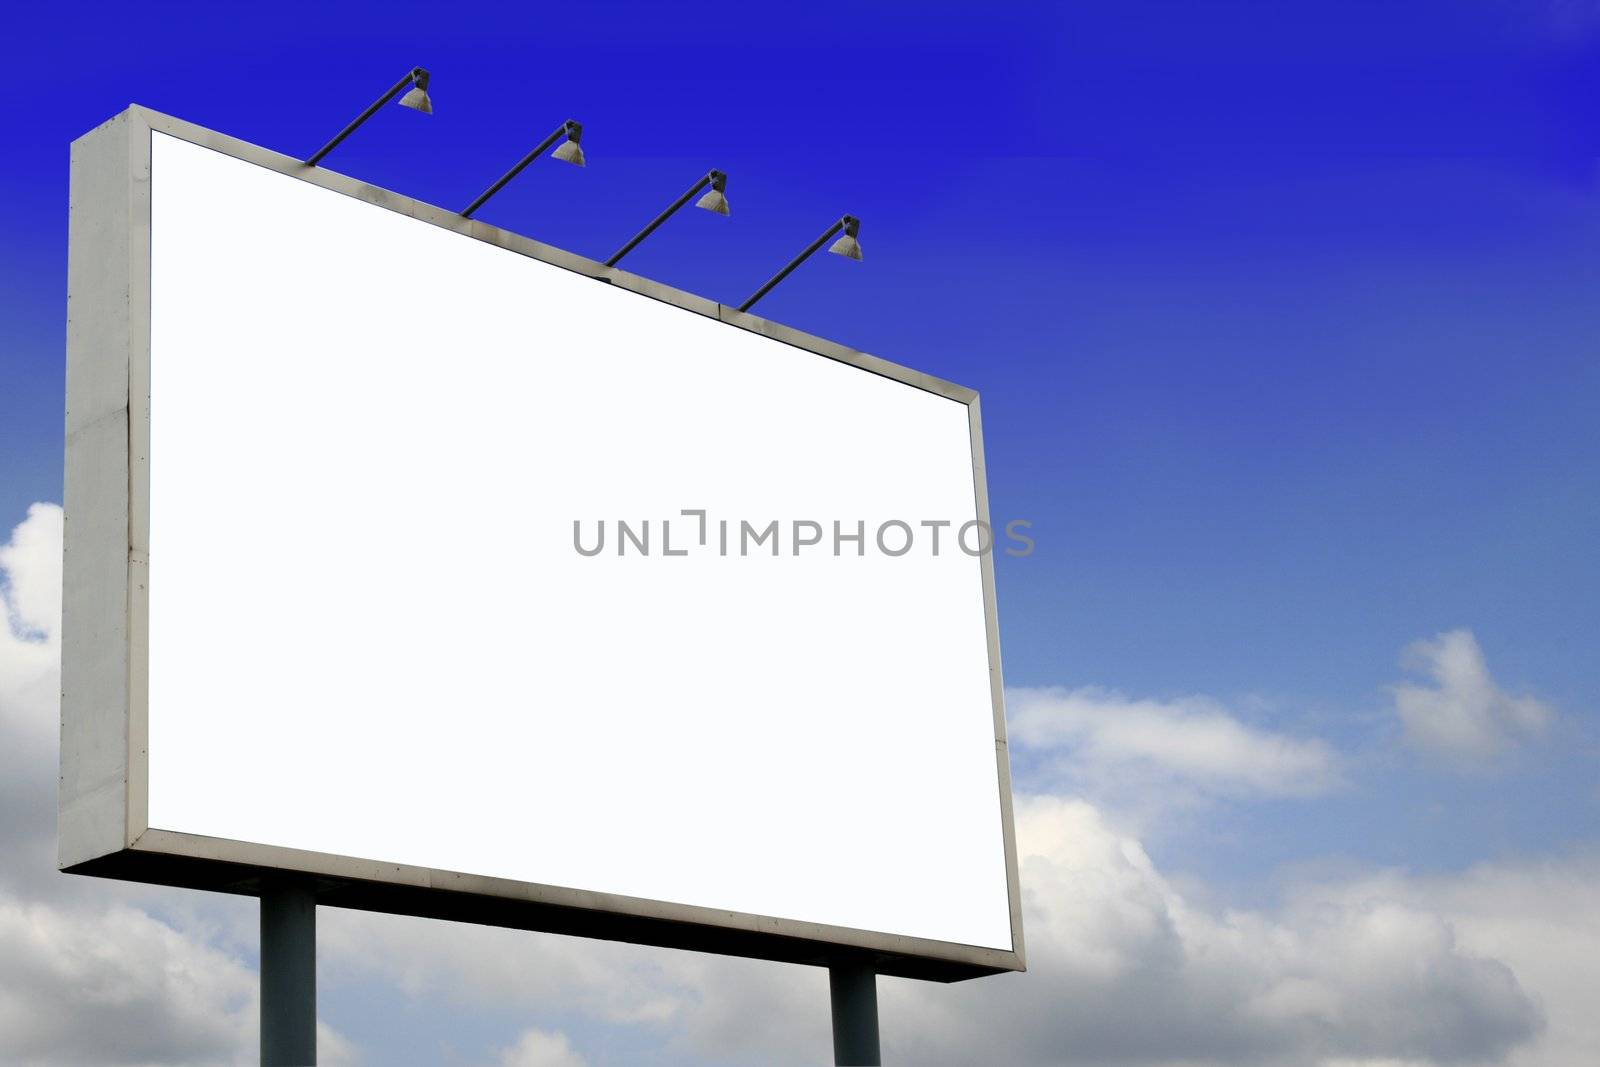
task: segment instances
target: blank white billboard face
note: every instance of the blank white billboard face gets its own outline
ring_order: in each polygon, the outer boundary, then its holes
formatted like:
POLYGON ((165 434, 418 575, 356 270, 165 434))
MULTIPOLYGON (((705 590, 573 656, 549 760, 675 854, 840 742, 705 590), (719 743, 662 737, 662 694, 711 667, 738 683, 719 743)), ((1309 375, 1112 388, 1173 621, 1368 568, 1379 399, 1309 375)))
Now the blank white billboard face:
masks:
POLYGON ((956 547, 954 531, 977 515, 968 407, 963 404, 156 132, 152 144, 148 676, 148 825, 155 829, 1004 950, 1013 947, 981 561, 956 547), (917 548, 894 558, 873 542, 887 519, 911 524, 917 548), (777 519, 780 554, 764 543, 741 555, 741 521, 759 531, 777 519), (794 553, 794 520, 820 523, 823 541, 794 553), (649 554, 619 540, 618 519, 650 534, 649 554), (867 537, 834 553, 833 522, 867 537), (925 522, 948 522, 935 556, 925 522))

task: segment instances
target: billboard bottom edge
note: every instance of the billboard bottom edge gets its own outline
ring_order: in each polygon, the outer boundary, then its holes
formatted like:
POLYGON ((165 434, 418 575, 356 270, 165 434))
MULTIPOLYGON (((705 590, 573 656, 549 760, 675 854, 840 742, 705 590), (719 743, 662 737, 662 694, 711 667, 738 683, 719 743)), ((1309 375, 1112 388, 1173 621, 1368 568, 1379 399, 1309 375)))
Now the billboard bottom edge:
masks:
MULTIPOLYGON (((878 974, 947 983, 1023 969, 1015 954, 986 949, 984 954, 1009 958, 1011 965, 940 959, 837 944, 803 936, 716 926, 690 920, 638 915, 545 902, 495 897, 437 887, 386 883, 306 871, 317 883, 317 900, 320 905, 444 920, 818 966, 869 963, 878 974)), ((134 847, 61 868, 66 873, 252 896, 258 895, 262 877, 284 873, 282 868, 152 851, 134 847)))

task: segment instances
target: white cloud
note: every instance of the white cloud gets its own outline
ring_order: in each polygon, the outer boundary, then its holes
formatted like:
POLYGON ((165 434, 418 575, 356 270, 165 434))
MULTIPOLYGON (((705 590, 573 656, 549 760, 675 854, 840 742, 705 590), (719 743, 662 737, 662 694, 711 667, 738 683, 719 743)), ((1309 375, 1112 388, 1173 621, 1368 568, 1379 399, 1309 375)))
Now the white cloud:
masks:
POLYGON ((0 886, 40 882, 54 877, 54 830, 59 677, 62 510, 52 504, 34 504, 0 549, 0 806, 4 806, 0 826, 0 886))
POLYGON ((1311 897, 1279 912, 1208 910, 1191 904, 1157 871, 1136 840, 1115 833, 1101 812, 1087 803, 1056 797, 1023 797, 1016 808, 1031 971, 943 989, 896 982, 885 996, 886 1037, 903 1061, 936 1064, 992 1061, 1028 1064, 1301 1064, 1405 1059, 1434 1064, 1491 1061, 1538 1034, 1542 1024, 1537 1004, 1503 963, 1463 950, 1446 919, 1422 903, 1378 896, 1357 900, 1311 897))
POLYGON ((1457 875, 1408 878, 1392 872, 1370 876, 1324 892, 1347 902, 1379 898, 1432 909, 1448 920, 1463 951, 1504 961, 1542 1005, 1549 1023, 1541 1041, 1513 1051, 1506 1062, 1514 1067, 1573 1067, 1600 1062, 1600 1014, 1593 1010, 1597 960, 1600 960, 1600 851, 1591 850, 1534 861, 1481 864, 1457 875))
POLYGON ((48 752, 53 762, 59 692, 62 508, 52 504, 33 504, 25 520, 14 529, 8 542, 0 547, 0 712, 10 744, 25 746, 17 756, 38 765, 48 752))
POLYGON ((497 1061, 498 1067, 586 1067, 587 1061, 573 1049, 569 1040, 564 1034, 528 1028, 513 1046, 502 1051, 497 1061))
MULTIPOLYGON (((356 1067, 365 1061, 356 1044, 326 1023, 319 1022, 317 1028, 317 1055, 319 1067, 356 1067)), ((258 1061, 255 1055, 246 1056, 247 1062, 254 1063, 258 1061)))
POLYGON ((255 977, 238 960, 196 942, 139 910, 117 905, 91 909, 67 908, 0 895, 0 1057, 15 1064, 187 1064, 247 1062, 255 1040, 255 977))
POLYGON ((1554 715, 1546 705, 1531 696, 1513 696, 1503 691, 1493 680, 1478 642, 1470 631, 1460 628, 1408 646, 1403 663, 1432 677, 1433 686, 1400 684, 1393 687, 1396 712, 1402 722, 1407 740, 1418 749, 1458 767, 1479 767, 1487 765, 1519 743, 1544 732, 1554 715))
POLYGON ((1325 792, 1340 782, 1336 753, 1322 740, 1298 738, 1249 726, 1216 700, 1195 696, 1166 701, 1130 698, 1115 691, 1097 688, 1008 689, 1008 735, 1016 746, 1046 754, 1071 787, 1097 790, 1109 783, 1136 783, 1147 794, 1161 788, 1194 790, 1206 795, 1305 796, 1325 792))
POLYGON ((63 512, 59 505, 47 503, 31 504, 26 519, 13 530, 10 542, 0 548, 0 569, 7 575, 4 582, 12 626, 36 637, 46 637, 58 633, 61 607, 63 512))

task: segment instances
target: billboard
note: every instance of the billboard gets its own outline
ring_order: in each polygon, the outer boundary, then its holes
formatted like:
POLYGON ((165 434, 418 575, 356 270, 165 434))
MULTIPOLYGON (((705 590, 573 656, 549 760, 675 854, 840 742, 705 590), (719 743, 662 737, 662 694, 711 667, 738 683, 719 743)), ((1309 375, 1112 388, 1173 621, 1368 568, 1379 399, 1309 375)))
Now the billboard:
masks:
POLYGON ((73 144, 60 861, 69 871, 247 893, 276 870, 316 876, 320 902, 803 962, 867 959, 881 973, 950 980, 1023 967, 993 589, 977 398, 971 391, 138 107, 73 144))

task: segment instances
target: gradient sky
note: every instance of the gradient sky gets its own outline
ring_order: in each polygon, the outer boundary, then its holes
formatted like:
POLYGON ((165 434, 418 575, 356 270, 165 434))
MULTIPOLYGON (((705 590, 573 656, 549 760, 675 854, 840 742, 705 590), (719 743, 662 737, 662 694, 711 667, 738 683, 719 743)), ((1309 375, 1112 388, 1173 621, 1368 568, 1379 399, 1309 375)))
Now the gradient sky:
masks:
MULTIPOLYGON (((388 107, 326 162, 328 167, 429 202, 458 208, 563 118, 583 121, 587 169, 535 164, 480 214, 486 221, 601 259, 709 166, 729 172, 730 220, 686 212, 630 255, 630 269, 734 304, 843 211, 862 217, 863 263, 819 256, 763 301, 763 315, 980 390, 995 518, 1031 520, 1037 553, 996 562, 1006 676, 1010 686, 1102 687, 1162 701, 1203 693, 1264 730, 1324 739, 1343 754, 1344 789, 1180 813, 1142 830, 1153 860, 1242 905, 1268 901, 1285 872, 1315 867, 1448 872, 1596 844, 1600 693, 1600 427, 1600 5, 1578 2, 1121 3, 1086 4, 549 5, 22 5, 6 13, 8 154, 0 173, 0 533, 22 522, 30 502, 61 500, 68 142, 133 101, 283 152, 307 154, 414 63, 433 71, 433 117, 388 107), (1489 770, 1463 773, 1406 749, 1391 711, 1403 647, 1458 627, 1473 631, 1501 687, 1534 694, 1556 713, 1547 738, 1489 770)), ((377 1052, 471 1025, 495 1041, 512 1021, 458 1007, 471 1022, 390 1021, 395 990, 349 982, 326 991, 323 1014, 377 1052)), ((620 1062, 650 1046, 646 1035, 573 1024, 620 1062)), ((1018 784, 1043 784, 1045 771, 1022 760, 1018 784)))

